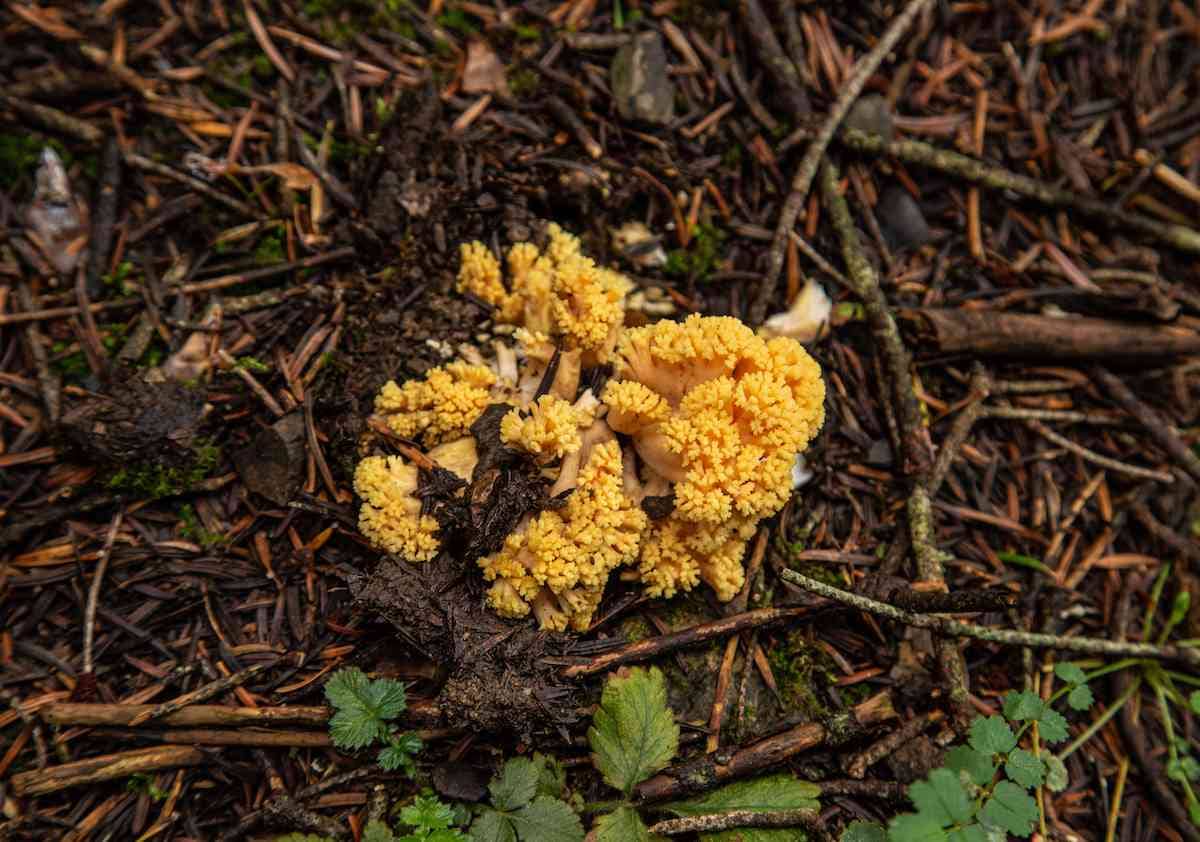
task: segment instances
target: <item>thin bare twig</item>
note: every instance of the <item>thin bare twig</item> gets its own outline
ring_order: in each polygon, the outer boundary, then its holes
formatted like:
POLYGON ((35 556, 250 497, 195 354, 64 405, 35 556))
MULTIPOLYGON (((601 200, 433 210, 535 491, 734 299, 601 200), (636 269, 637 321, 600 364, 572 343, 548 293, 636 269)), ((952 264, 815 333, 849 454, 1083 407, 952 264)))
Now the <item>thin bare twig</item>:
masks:
POLYGON ((116 535, 120 527, 124 514, 124 509, 118 509, 110 524, 89 588, 85 611, 83 635, 83 673, 94 674, 93 654, 94 628, 102 582, 106 572, 116 535))

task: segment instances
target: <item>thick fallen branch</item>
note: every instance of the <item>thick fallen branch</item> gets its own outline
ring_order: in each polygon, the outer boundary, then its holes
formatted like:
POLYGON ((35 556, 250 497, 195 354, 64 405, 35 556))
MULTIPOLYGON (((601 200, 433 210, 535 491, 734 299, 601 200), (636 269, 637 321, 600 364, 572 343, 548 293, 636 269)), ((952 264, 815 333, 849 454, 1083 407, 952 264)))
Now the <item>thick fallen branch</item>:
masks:
POLYGON ((939 309, 909 309, 900 312, 904 317, 918 320, 934 349, 943 353, 965 353, 988 356, 1027 357, 1039 360, 1110 360, 1114 362, 1172 357, 1200 353, 1200 334, 1183 328, 1164 326, 1154 327, 1133 325, 1095 318, 1063 318, 985 310, 939 309))
POLYGON ((833 587, 785 568, 778 573, 786 581, 818 595, 910 626, 929 629, 940 634, 957 637, 968 637, 995 643, 1040 648, 1047 648, 1108 656, 1153 658, 1157 660, 1182 662, 1200 668, 1200 650, 1170 645, 1165 646, 1083 637, 1072 637, 984 627, 951 619, 943 615, 916 614, 902 609, 833 587))
POLYGON ((689 796, 715 788, 729 781, 746 777, 765 769, 776 767, 795 755, 818 746, 839 744, 858 735, 865 729, 895 717, 890 695, 885 692, 870 698, 826 723, 806 723, 739 749, 719 751, 668 769, 636 786, 633 794, 635 802, 648 803, 689 796))

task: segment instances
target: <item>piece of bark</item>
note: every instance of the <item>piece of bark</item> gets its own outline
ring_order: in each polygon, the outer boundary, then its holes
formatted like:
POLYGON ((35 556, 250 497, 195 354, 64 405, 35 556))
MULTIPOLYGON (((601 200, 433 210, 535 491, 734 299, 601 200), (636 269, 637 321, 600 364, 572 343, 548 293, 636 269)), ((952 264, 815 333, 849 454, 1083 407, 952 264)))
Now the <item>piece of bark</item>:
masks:
POLYGON ((298 490, 304 474, 306 455, 305 443, 306 435, 303 413, 296 411, 285 416, 260 433, 249 446, 235 453, 233 459, 237 472, 250 490, 278 505, 286 505, 298 490))
POLYGON ((923 341, 914 343, 914 347, 932 347, 943 353, 969 353, 990 356, 1030 357, 1046 360, 1109 360, 1114 361, 1163 358, 1200 353, 1200 334, 1180 327, 1134 325, 1094 318, 1065 318, 991 311, 952 309, 910 309, 901 311, 903 316, 918 323, 923 341))

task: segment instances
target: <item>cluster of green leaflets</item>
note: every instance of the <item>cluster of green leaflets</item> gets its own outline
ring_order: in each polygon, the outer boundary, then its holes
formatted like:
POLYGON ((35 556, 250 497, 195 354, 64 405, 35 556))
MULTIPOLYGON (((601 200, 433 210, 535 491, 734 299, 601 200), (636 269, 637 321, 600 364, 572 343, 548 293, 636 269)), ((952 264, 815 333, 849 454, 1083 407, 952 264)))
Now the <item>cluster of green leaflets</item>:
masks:
MULTIPOLYGON (((1069 778, 1063 761, 1050 752, 1028 750, 1020 745, 1021 739, 1036 726, 1037 744, 1057 744, 1069 737, 1067 720, 1034 692, 1010 692, 1003 698, 1003 714, 973 720, 966 744, 952 748, 945 756, 945 765, 911 786, 908 794, 917 811, 896 816, 885 830, 881 825, 853 822, 840 839, 844 842, 990 842, 1010 836, 1029 837, 1039 818, 1038 803, 1030 793, 1043 785, 1054 792, 1065 789, 1069 778)), ((1067 704, 1076 711, 1087 710, 1095 701, 1082 668, 1065 662, 1055 667, 1056 676, 1065 684, 1067 704)))
POLYGON ((411 777, 415 772, 414 755, 422 749, 422 743, 415 735, 395 731, 391 722, 406 710, 406 689, 403 683, 387 679, 369 679, 359 668, 346 668, 335 673, 325 685, 325 696, 335 712, 330 721, 331 740, 338 749, 355 751, 377 743, 385 743, 377 758, 380 766, 390 771, 402 770, 411 777))

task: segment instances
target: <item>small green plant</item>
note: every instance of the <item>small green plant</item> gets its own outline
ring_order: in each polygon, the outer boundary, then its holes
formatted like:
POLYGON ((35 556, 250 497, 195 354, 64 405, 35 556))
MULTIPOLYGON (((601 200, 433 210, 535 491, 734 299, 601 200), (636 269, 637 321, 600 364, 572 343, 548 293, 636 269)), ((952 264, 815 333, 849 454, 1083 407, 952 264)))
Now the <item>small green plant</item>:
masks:
POLYGON ((130 493, 140 497, 156 499, 185 493, 210 476, 220 463, 221 453, 219 446, 205 438, 198 438, 192 447, 193 457, 191 463, 183 467, 171 466, 150 462, 119 469, 109 476, 106 484, 112 490, 130 493))
POLYGON ((154 802, 160 802, 166 799, 170 793, 158 787, 155 783, 153 776, 143 773, 135 773, 126 781, 126 789, 131 792, 148 795, 154 802))
POLYGON ((676 249, 669 253, 663 272, 669 275, 681 277, 691 277, 698 281, 705 281, 715 271, 718 265, 722 248, 727 235, 725 231, 707 222, 701 222, 692 229, 692 236, 686 249, 676 249))
POLYGON ((1076 664, 1059 663, 1054 672, 1064 685, 1047 701, 1030 691, 1010 692, 1003 698, 1002 715, 976 718, 970 726, 967 744, 954 747, 946 754, 945 765, 911 786, 908 794, 917 812, 895 816, 887 828, 857 821, 844 831, 841 842, 862 842, 885 839, 894 842, 987 842, 1010 835, 1028 838, 1041 817, 1038 801, 1030 793, 1043 786, 1057 792, 1067 787, 1068 775, 1062 757, 1043 750, 1042 745, 1060 743, 1069 737, 1066 718, 1051 706, 1065 695, 1067 705, 1078 712, 1089 709, 1094 701, 1086 673, 1076 664))
MULTIPOLYGON (((666 702, 666 683, 659 669, 634 669, 610 679, 603 689, 601 702, 588 733, 594 763, 606 782, 624 795, 612 811, 600 816, 596 825, 596 842, 647 842, 654 838, 631 800, 635 787, 668 765, 679 748, 679 729, 666 702)), ((800 781, 785 773, 752 780, 736 782, 694 799, 665 805, 660 809, 681 817, 742 810, 762 812, 805 809, 818 810, 819 786, 800 781)), ((702 842, 794 842, 803 835, 795 829, 742 828, 725 832, 700 834, 702 842)))
POLYGON ((582 842, 585 834, 579 817, 562 798, 566 778, 558 764, 536 754, 532 759, 516 758, 509 759, 489 784, 490 804, 479 809, 470 827, 470 838, 476 842, 500 842, 504 840, 523 842, 582 842))
POLYGON ((413 803, 402 810, 399 817, 399 825, 411 828, 411 832, 398 836, 382 821, 372 821, 367 823, 362 836, 362 842, 466 842, 470 838, 454 827, 455 815, 452 808, 435 797, 418 796, 413 803))
POLYGON ((391 722, 406 709, 406 688, 403 683, 387 679, 370 679, 359 668, 346 668, 334 673, 325 686, 325 696, 335 712, 330 721, 331 738, 336 748, 353 751, 383 742, 377 758, 379 765, 388 770, 402 770, 411 777, 416 771, 413 756, 422 749, 421 740, 413 734, 397 732, 391 722))

